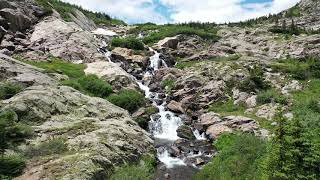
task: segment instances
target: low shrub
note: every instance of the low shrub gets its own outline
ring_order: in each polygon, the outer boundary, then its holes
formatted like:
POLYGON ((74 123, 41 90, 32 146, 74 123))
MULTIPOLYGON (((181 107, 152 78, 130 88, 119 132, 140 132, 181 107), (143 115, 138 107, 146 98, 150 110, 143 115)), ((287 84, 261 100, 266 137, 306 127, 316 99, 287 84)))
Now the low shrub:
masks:
POLYGON ((257 97, 257 101, 259 104, 276 103, 282 104, 285 105, 288 103, 288 98, 282 95, 279 91, 273 89, 269 89, 271 90, 268 90, 260 92, 259 93, 257 97))
POLYGON ((27 157, 31 158, 41 156, 45 156, 52 155, 61 154, 67 151, 68 151, 67 145, 65 143, 66 140, 63 138, 57 138, 41 143, 40 144, 28 147, 26 151, 24 152, 27 157))
POLYGON ((5 84, 0 84, 0 100, 8 99, 12 97, 23 90, 22 86, 12 83, 3 83, 5 84))
POLYGON ((0 112, 0 152, 2 155, 5 151, 5 149, 8 149, 13 143, 20 142, 27 138, 28 138, 34 135, 32 127, 17 121, 18 121, 18 117, 16 113, 15 112, 10 110, 8 110, 0 112))
POLYGON ((7 177, 5 178, 11 179, 16 176, 20 175, 23 171, 23 169, 26 167, 26 163, 25 159, 20 156, 16 155, 12 155, 8 156, 0 156, 0 178, 3 177, 7 177))
POLYGON ((78 83, 80 84, 81 88, 82 89, 83 89, 94 96, 98 97, 105 98, 110 95, 113 91, 111 85, 110 85, 95 75, 87 75, 89 76, 84 76, 78 79, 78 83))
POLYGON ((111 175, 110 180, 150 180, 154 179, 155 168, 157 163, 156 162, 154 157, 146 156, 142 158, 139 164, 135 165, 126 165, 119 168, 115 170, 115 172, 111 175))
POLYGON ((137 91, 133 90, 123 90, 116 94, 111 95, 106 99, 109 101, 114 104, 127 110, 131 113, 132 113, 138 109, 145 104, 145 99, 144 95, 137 91))
POLYGON ((259 165, 262 159, 266 152, 266 142, 253 135, 249 134, 225 134, 218 138, 217 142, 214 144, 219 152, 217 156, 213 158, 211 162, 204 166, 193 178, 194 180, 213 179, 228 179, 233 180, 260 179, 259 165))
POLYGON ((271 88, 270 87, 269 83, 266 82, 263 75, 264 74, 262 69, 260 68, 262 67, 255 66, 254 68, 250 68, 249 71, 250 76, 238 84, 238 88, 242 91, 247 92, 256 92, 260 90, 265 90, 269 88, 271 88))
POLYGON ((278 60, 277 62, 270 65, 271 68, 276 71, 290 74, 294 79, 300 80, 304 80, 312 78, 320 78, 320 63, 319 58, 313 57, 308 57, 300 59, 290 58, 278 60))
POLYGON ((134 38, 113 38, 111 44, 112 47, 119 47, 131 49, 136 50, 144 50, 144 45, 142 41, 134 38))
POLYGON ((176 85, 175 86, 175 81, 170 79, 169 79, 162 81, 161 85, 164 89, 165 88, 166 93, 170 94, 175 87, 176 85))

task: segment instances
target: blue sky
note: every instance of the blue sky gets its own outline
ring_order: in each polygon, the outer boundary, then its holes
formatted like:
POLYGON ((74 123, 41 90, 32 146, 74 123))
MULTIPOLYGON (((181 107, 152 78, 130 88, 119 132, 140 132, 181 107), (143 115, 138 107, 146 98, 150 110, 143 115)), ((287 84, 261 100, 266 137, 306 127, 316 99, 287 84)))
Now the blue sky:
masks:
POLYGON ((234 22, 262 16, 271 13, 277 13, 295 5, 300 0, 89 0, 62 0, 64 1, 79 5, 87 9, 95 11, 104 12, 112 16, 123 20, 130 24, 137 23, 153 22, 159 24, 167 23, 184 22, 194 21, 223 23, 226 22, 234 22))

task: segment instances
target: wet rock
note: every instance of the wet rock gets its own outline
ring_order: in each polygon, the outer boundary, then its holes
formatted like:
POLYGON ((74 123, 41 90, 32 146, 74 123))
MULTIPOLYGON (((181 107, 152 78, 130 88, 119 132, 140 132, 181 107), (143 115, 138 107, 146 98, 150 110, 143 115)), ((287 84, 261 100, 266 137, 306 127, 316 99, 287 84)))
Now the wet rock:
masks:
POLYGON ((196 160, 195 165, 198 166, 205 164, 205 161, 201 158, 196 158, 196 160))
POLYGON ((174 112, 183 114, 185 111, 183 107, 182 103, 181 103, 174 101, 170 101, 170 102, 167 106, 168 109, 174 112))
MULTIPOLYGON (((132 64, 136 64, 141 67, 146 68, 146 67, 148 63, 149 58, 141 55, 135 55, 133 50, 125 48, 116 47, 116 48, 112 50, 112 55, 111 57, 113 62, 129 63, 128 64, 127 66, 135 66, 132 64)), ((126 69, 128 69, 127 67, 126 69)))
POLYGON ((192 140, 196 139, 196 138, 193 133, 192 129, 188 126, 187 125, 184 125, 180 126, 177 130, 177 134, 180 138, 189 139, 187 140, 192 140))
POLYGON ((176 35, 175 37, 166 37, 166 38, 162 40, 157 43, 157 46, 161 48, 168 48, 177 49, 178 43, 179 43, 179 39, 176 35))

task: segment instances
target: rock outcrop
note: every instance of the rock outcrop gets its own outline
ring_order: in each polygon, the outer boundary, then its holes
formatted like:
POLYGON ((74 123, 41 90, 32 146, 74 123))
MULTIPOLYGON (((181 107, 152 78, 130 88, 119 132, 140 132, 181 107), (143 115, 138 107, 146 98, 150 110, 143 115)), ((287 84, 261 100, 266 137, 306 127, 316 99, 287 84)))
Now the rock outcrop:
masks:
POLYGON ((87 68, 85 69, 85 73, 88 74, 92 74, 96 75, 112 85, 113 86, 115 90, 120 90, 124 88, 133 89, 138 89, 138 86, 133 77, 125 71, 119 66, 117 64, 105 61, 98 61, 100 62, 96 62, 87 64, 87 68))
POLYGON ((37 163, 31 160, 30 165, 20 179, 24 179, 31 174, 36 174, 35 179, 48 178, 52 177, 64 179, 90 179, 96 176, 105 176, 110 172, 111 168, 122 163, 136 161, 141 155, 152 152, 152 142, 147 133, 143 130, 133 121, 125 110, 115 106, 103 99, 86 96, 71 88, 62 86, 57 87, 39 86, 32 86, 16 96, 1 103, 2 109, 10 109, 16 112, 19 116, 19 120, 33 125, 37 134, 36 139, 31 140, 31 144, 38 144, 49 140, 53 138, 63 137, 68 139, 65 143, 69 151, 73 151, 78 152, 68 155, 54 156, 50 162, 43 162, 39 167, 33 165, 37 163))
POLYGON ((56 57, 73 62, 81 62, 86 63, 93 62, 106 59, 102 54, 97 51, 98 46, 99 47, 98 43, 91 32, 83 30, 82 28, 73 22, 66 22, 60 19, 53 17, 48 17, 36 25, 30 39, 31 44, 29 48, 33 49, 35 51, 40 51, 44 53, 48 53, 56 57))

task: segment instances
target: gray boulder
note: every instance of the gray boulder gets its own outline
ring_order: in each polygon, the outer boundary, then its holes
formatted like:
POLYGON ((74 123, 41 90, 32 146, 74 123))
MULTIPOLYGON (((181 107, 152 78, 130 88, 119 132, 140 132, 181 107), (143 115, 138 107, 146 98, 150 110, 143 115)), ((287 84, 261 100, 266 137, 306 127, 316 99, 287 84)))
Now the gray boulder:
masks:
POLYGON ((126 111, 114 105, 103 99, 91 97, 84 95, 70 87, 61 86, 57 87, 43 86, 32 86, 10 99, 3 101, 1 105, 3 109, 11 109, 19 114, 19 120, 34 125, 35 132, 37 133, 34 139, 29 140, 31 145, 35 145, 56 138, 62 137, 67 139, 65 144, 70 152, 77 152, 50 156, 50 161, 43 162, 40 158, 30 159, 30 165, 19 179, 28 179, 32 173, 33 179, 47 179, 54 177, 57 179, 94 179, 98 173, 104 180, 113 167, 117 166, 123 163, 137 161, 141 155, 153 152, 153 142, 149 135, 134 122, 126 111), (39 162, 42 166, 38 166, 39 162))

